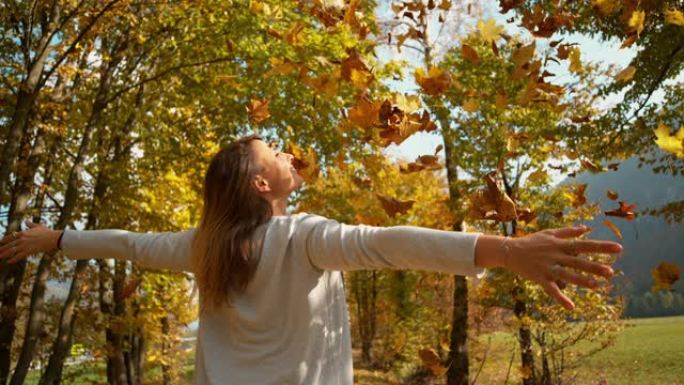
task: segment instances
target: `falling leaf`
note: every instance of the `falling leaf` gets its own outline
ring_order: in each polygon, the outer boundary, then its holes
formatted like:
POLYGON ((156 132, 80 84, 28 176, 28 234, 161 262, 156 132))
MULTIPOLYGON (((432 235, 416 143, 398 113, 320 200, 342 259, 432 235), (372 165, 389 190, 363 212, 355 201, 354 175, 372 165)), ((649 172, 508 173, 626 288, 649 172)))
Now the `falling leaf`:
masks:
POLYGON ((602 167, 597 165, 593 162, 587 159, 581 159, 580 162, 583 168, 588 170, 593 173, 597 173, 603 171, 602 167))
POLYGON ((603 224, 607 226, 619 239, 623 239, 623 237, 620 231, 610 220, 606 219, 603 222, 603 224))
POLYGON ((682 26, 684 26, 684 12, 674 9, 669 9, 665 11, 665 21, 668 23, 677 25, 682 26))
POLYGON ((660 290, 672 290, 672 285, 680 279, 681 269, 674 263, 663 261, 653 270, 651 272, 654 281, 654 284, 652 288, 652 292, 656 292, 660 290))
POLYGON ((612 190, 607 190, 607 196, 609 199, 614 200, 618 199, 618 193, 612 190))
POLYGON ((121 290, 117 296, 118 300, 122 301, 128 298, 133 294, 140 284, 142 280, 139 277, 134 279, 126 280, 121 290))
POLYGON ((670 135, 670 127, 661 122, 657 125, 659 126, 653 131, 656 136, 655 142, 658 147, 665 151, 673 154, 680 158, 684 158, 684 126, 679 128, 675 135, 670 135))
POLYGON ((351 81, 353 71, 357 71, 371 75, 369 69, 361 56, 356 50, 348 50, 348 57, 341 62, 340 66, 341 76, 343 80, 351 81))
POLYGON ((508 97, 505 91, 499 90, 498 90, 495 96, 495 104, 498 110, 505 110, 508 104, 508 97))
POLYGON ((302 150, 299 146, 293 143, 289 143, 285 148, 285 152, 292 154, 294 158, 292 164, 298 173, 306 183, 311 183, 317 179, 320 172, 316 151, 310 148, 306 151, 302 150))
POLYGON ((534 55, 536 48, 536 41, 533 41, 532 43, 526 46, 521 47, 515 50, 512 55, 512 61, 518 66, 522 66, 530 61, 534 55))
POLYGON ((540 168, 531 173, 528 177, 528 180, 533 183, 546 183, 549 177, 548 173, 542 168, 540 168))
POLYGON ((633 34, 626 40, 621 44, 620 49, 628 48, 632 46, 636 41, 638 37, 636 34, 633 34))
POLYGON ((434 154, 437 155, 441 150, 442 152, 443 147, 442 143, 441 145, 440 143, 435 149, 434 154))
POLYGON ((641 10, 636 10, 632 13, 627 25, 638 35, 642 32, 644 28, 645 16, 645 12, 641 10))
POLYGON ((365 99, 360 99, 356 105, 349 110, 348 116, 350 121, 359 126, 365 129, 369 129, 375 127, 379 122, 379 113, 382 102, 371 102, 365 99))
POLYGON ((430 370, 435 377, 440 377, 444 375, 448 369, 442 365, 441 361, 438 355, 434 349, 421 349, 418 353, 421 360, 424 366, 430 370))
POLYGON ((286 59, 282 59, 273 57, 269 61, 271 65, 271 69, 264 74, 264 78, 268 78, 277 75, 287 75, 297 69, 298 65, 286 59))
POLYGON ((572 191, 564 194, 570 201, 573 207, 576 208, 586 204, 586 198, 585 191, 586 193, 587 184, 578 184, 572 186, 572 191))
POLYGON ((606 16, 614 13, 620 8, 622 1, 614 0, 592 0, 592 7, 602 16, 606 16))
POLYGON ((480 59, 478 54, 473 48, 466 44, 462 44, 461 49, 462 54, 464 58, 472 63, 472 64, 477 65, 480 63, 480 59))
POLYGON ((489 19, 486 23, 481 20, 478 21, 477 28, 482 39, 483 40, 489 43, 492 43, 499 39, 501 34, 504 30, 503 26, 499 26, 494 19, 489 19))
POLYGON ((452 5, 452 4, 451 0, 442 0, 439 5, 438 8, 444 11, 448 11, 451 9, 452 5))
POLYGON ((399 93, 397 93, 392 95, 392 103, 401 109, 405 114, 409 114, 414 112, 418 110, 422 107, 421 98, 417 95, 406 95, 399 93))
POLYGON ((451 83, 451 80, 448 72, 437 67, 432 67, 426 76, 423 68, 418 68, 415 73, 416 81, 426 94, 433 96, 439 95, 448 89, 451 83))
POLYGON ((258 99, 252 98, 249 105, 246 108, 250 118, 254 124, 259 124, 264 121, 270 117, 269 109, 269 105, 270 101, 267 99, 258 99))
POLYGON ((605 215, 609 216, 613 216, 625 218, 626 220, 631 221, 636 218, 636 214, 632 210, 637 206, 634 204, 630 205, 623 201, 619 201, 619 208, 613 210, 605 211, 605 215))
POLYGON ((465 111, 473 113, 478 111, 480 107, 480 103, 478 99, 476 98, 465 98, 463 102, 462 106, 465 111))
POLYGON ((632 66, 628 66, 617 74, 614 79, 619 82, 626 82, 632 79, 634 76, 636 72, 636 68, 632 66))
POLYGON ((470 197, 470 204, 469 217, 473 219, 478 219, 493 220, 501 222, 509 221, 517 219, 516 207, 514 202, 505 192, 501 190, 495 179, 496 171, 488 174, 484 177, 486 185, 485 189, 474 193, 470 197))
POLYGON ((517 220, 521 222, 528 223, 532 222, 533 220, 537 218, 537 215, 528 208, 517 209, 517 213, 518 217, 517 220))
POLYGON ((583 68, 582 66, 581 59, 581 53, 579 48, 577 47, 572 47, 569 51, 569 55, 570 63, 569 70, 574 73, 581 73, 583 68))
POLYGON ((375 194, 379 200, 384 210, 389 216, 394 217, 398 214, 405 214, 408 210, 412 208, 415 201, 411 200, 407 201, 400 201, 394 198, 389 197, 378 194, 375 194))

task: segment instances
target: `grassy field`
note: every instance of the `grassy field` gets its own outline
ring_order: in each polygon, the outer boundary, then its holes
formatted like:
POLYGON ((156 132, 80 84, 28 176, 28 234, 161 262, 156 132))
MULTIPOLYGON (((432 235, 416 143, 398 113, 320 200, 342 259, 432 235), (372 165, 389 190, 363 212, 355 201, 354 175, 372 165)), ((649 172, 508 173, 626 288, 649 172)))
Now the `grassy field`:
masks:
MULTIPOLYGON (((620 334, 615 345, 590 357, 580 368, 569 375, 567 385, 684 385, 684 316, 678 317, 654 318, 625 321, 629 325, 620 334)), ((513 353, 515 342, 510 334, 496 333, 492 336, 492 344, 486 361, 477 380, 477 384, 491 385, 504 385, 511 356, 515 353, 514 362, 509 378, 508 384, 519 384, 519 375, 516 369, 518 358, 517 352, 513 353)), ((79 385, 92 384, 104 384, 104 366, 100 364, 89 368, 79 365, 66 367, 65 374, 69 384, 79 385)), ((397 385, 402 384, 389 373, 375 372, 357 368, 355 372, 355 385, 397 385)), ((181 383, 191 385, 192 371, 192 359, 190 356, 187 364, 180 370, 185 373, 185 380, 181 383)), ((31 373, 26 384, 36 384, 38 379, 36 373, 31 373)), ((479 370, 475 364, 470 370, 473 375, 479 370)), ((437 385, 442 383, 438 380, 430 384, 437 385)), ((158 383, 146 381, 146 385, 158 383)), ((147 373, 153 377, 156 373, 147 373)), ((484 336, 485 341, 490 336, 484 336)))
MULTIPOLYGON (((619 334, 616 344, 590 357, 577 369, 569 372, 566 377, 568 385, 684 385, 684 316, 678 317, 652 318, 625 321, 628 326, 619 334)), ((477 380, 477 384, 495 385, 519 384, 520 375, 517 370, 519 359, 518 352, 513 350, 516 344, 510 333, 496 333, 492 336, 492 344, 488 352, 488 357, 477 380), (506 379, 512 354, 515 356, 507 384, 506 379)), ((398 384, 397 379, 386 373, 371 372, 364 370, 356 370, 356 385, 398 384)), ((480 368, 474 364, 470 371, 473 376, 480 368)), ((482 340, 486 341, 490 336, 484 336, 482 340)), ((443 383, 435 380, 434 385, 443 383)))

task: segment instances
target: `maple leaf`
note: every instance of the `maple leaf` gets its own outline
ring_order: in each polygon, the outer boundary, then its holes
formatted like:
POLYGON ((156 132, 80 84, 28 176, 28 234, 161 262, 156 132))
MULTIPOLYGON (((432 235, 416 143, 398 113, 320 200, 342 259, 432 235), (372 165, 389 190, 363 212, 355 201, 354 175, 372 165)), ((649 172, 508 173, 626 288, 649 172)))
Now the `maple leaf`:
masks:
POLYGON ((663 261, 656 268, 651 271, 652 276, 654 280, 654 284, 651 290, 654 292, 661 290, 672 290, 672 285, 680 279, 681 269, 674 263, 663 261))
POLYGON ((246 108, 250 118, 255 124, 259 124, 264 121, 270 117, 269 106, 270 101, 267 99, 258 99, 252 98, 249 105, 246 108))
POLYGON ((621 8, 621 1, 615 0, 592 0, 592 5, 593 9, 597 11, 601 16, 606 16, 614 13, 621 8))
POLYGON ((351 49, 347 52, 349 56, 340 63, 341 78, 348 81, 352 81, 352 75, 353 71, 358 71, 362 73, 366 73, 370 76, 370 71, 360 54, 355 50, 351 49))
POLYGON ((636 68, 632 66, 628 66, 617 74, 614 79, 619 82, 626 82, 632 79, 634 76, 636 72, 636 68))
POLYGON ((533 58, 536 48, 536 41, 534 41, 530 44, 516 49, 512 54, 511 60, 518 66, 522 66, 527 63, 533 58))
POLYGON ((480 63, 480 59, 478 53, 473 48, 466 44, 462 44, 461 49, 462 54, 464 58, 472 63, 472 64, 477 65, 480 63))
POLYGON ((656 138, 655 142, 658 147, 665 151, 673 154, 680 158, 684 158, 684 127, 680 127, 675 135, 670 135, 670 127, 661 122, 660 122, 658 126, 654 131, 656 138))
POLYGON ((418 68, 415 73, 416 81, 426 94, 433 96, 439 95, 448 89, 451 84, 451 79, 448 72, 437 67, 431 67, 427 75, 422 68, 418 68))
POLYGON ((504 28, 498 25, 494 19, 489 19, 486 23, 481 20, 478 21, 477 28, 480 35, 483 40, 489 43, 493 43, 498 40, 503 32, 504 28))
POLYGON ((665 21, 668 23, 677 25, 682 26, 684 26, 684 12, 674 9, 669 9, 665 11, 665 21))
POLYGON ((580 162, 583 168, 587 169, 588 170, 593 173, 598 173, 604 171, 602 167, 587 159, 581 159, 580 162))
POLYGON ((408 163, 404 162, 400 163, 399 168, 401 173, 405 174, 427 170, 433 170, 440 169, 441 167, 438 162, 439 158, 435 155, 422 155, 417 158, 415 162, 408 163))
POLYGON ((645 16, 645 12, 642 10, 635 10, 631 15, 628 22, 628 26, 630 27, 630 30, 634 31, 638 35, 640 35, 644 28, 645 16))
POLYGON ((371 102, 364 98, 361 98, 356 105, 349 110, 348 118, 355 124, 365 129, 369 129, 374 127, 380 123, 378 117, 382 102, 371 102))
POLYGON ((619 208, 603 212, 608 216, 622 217, 629 221, 631 221, 635 219, 637 215, 632 211, 636 206, 636 204, 630 205, 623 201, 619 201, 619 208))
POLYGON ((510 221, 517 218, 515 203, 505 192, 500 189, 495 179, 496 171, 488 174, 483 178, 486 184, 485 189, 474 193, 470 197, 471 206, 469 212, 469 217, 473 219, 477 219, 494 220, 500 222, 510 221))
POLYGON ((407 201, 401 201, 394 198, 376 194, 385 212, 391 217, 395 217, 399 214, 404 214, 413 207, 415 201, 411 200, 407 201))
POLYGON ((587 184, 578 184, 573 186, 573 189, 571 193, 566 193, 565 196, 570 199, 572 206, 576 208, 586 204, 586 198, 585 194, 587 186, 587 184))
POLYGON ((302 178, 307 183, 311 183, 315 181, 320 173, 320 169, 315 149, 309 149, 306 151, 302 150, 299 146, 293 143, 289 143, 285 148, 285 152, 292 154, 294 158, 292 164, 302 178))
POLYGON ((623 239, 623 237, 620 231, 610 220, 606 219, 603 222, 603 224, 607 226, 619 239, 623 239))
POLYGON ((424 366, 430 370, 435 377, 440 377, 444 375, 448 369, 448 368, 443 365, 439 356, 434 349, 421 349, 418 354, 424 366))

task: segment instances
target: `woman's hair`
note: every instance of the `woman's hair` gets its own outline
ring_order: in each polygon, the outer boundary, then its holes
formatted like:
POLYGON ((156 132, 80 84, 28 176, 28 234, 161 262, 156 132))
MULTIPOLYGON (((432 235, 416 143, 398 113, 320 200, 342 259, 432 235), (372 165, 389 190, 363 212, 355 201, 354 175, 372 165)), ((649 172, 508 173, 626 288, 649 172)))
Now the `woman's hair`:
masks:
POLYGON ((258 136, 252 135, 241 138, 225 147, 214 156, 207 170, 204 183, 204 205, 201 219, 193 241, 193 266, 200 293, 201 310, 231 303, 229 293, 243 291, 255 273, 258 256, 252 255, 255 251, 253 236, 259 226, 269 221, 272 215, 271 205, 257 193, 251 182, 256 170, 249 149, 250 142, 262 139, 258 136))

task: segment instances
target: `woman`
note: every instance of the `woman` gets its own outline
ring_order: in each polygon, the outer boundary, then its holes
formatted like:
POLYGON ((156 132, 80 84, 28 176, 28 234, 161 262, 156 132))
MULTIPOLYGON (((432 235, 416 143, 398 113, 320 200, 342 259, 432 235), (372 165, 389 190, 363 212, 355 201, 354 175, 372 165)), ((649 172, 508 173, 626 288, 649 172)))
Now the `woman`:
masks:
POLYGON ((384 228, 346 225, 318 216, 305 213, 286 215, 287 198, 303 181, 292 165, 292 155, 277 152, 256 136, 248 136, 228 145, 212 159, 205 177, 203 214, 198 229, 175 233, 142 234, 116 230, 78 231, 54 231, 33 223, 27 231, 8 235, 1 242, 0 257, 13 261, 58 247, 70 258, 118 258, 132 260, 146 267, 194 272, 198 283, 201 306, 196 358, 196 384, 317 384, 353 384, 351 345, 345 298, 340 271, 367 269, 416 269, 466 275, 480 275, 484 268, 503 267, 538 283, 553 297, 570 310, 574 306, 557 285, 567 282, 590 288, 598 287, 597 281, 567 268, 609 278, 613 273, 611 267, 577 257, 577 253, 616 253, 622 250, 618 243, 570 239, 586 232, 584 227, 547 230, 516 239, 480 234, 451 232, 406 226, 384 228))

